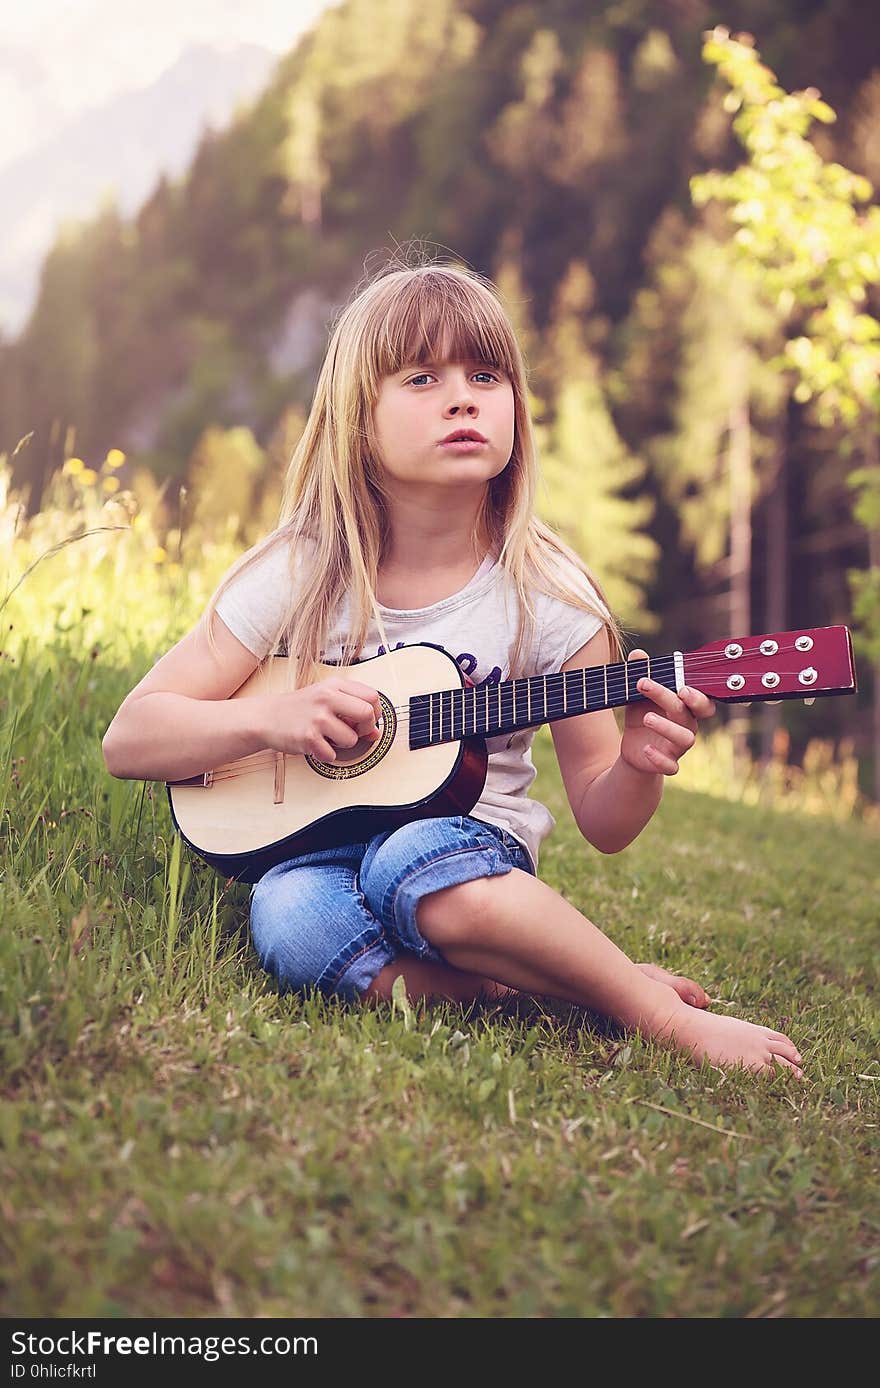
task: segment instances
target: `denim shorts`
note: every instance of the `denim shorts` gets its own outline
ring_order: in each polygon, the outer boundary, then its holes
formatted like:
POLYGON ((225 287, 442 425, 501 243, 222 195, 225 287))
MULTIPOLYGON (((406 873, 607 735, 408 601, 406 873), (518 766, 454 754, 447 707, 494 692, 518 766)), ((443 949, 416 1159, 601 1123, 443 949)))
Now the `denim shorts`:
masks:
POLYGON ((504 829, 467 815, 416 820, 402 827, 378 833, 369 840, 315 851, 282 862, 269 869, 251 890, 250 934, 263 967, 276 978, 282 990, 311 988, 354 999, 369 986, 381 969, 407 951, 422 959, 442 960, 442 956, 419 932, 415 914, 423 896, 444 888, 479 878, 507 874, 514 866, 535 875, 531 860, 519 841, 504 829))

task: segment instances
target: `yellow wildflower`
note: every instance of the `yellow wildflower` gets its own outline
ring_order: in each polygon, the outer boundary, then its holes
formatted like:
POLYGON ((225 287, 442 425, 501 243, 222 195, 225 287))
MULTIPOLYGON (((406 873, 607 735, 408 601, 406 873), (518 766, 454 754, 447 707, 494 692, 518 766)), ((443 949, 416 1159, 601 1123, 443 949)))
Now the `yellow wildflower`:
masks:
POLYGON ((114 476, 103 477, 102 485, 105 492, 113 493, 117 491, 121 485, 120 480, 114 476))
POLYGON ((105 462, 106 466, 111 469, 115 469, 121 467, 125 460, 126 456, 121 450, 114 448, 108 451, 105 462))
POLYGON ((85 468, 83 460, 77 457, 67 459, 63 467, 62 472, 66 475, 75 476, 82 473, 85 468))
POLYGON ((162 546, 157 546, 153 549, 151 557, 155 563, 160 564, 167 558, 167 552, 162 546))
POLYGON ((96 471, 90 468, 83 468, 79 473, 79 480, 82 485, 91 485, 97 481, 98 475, 96 471))

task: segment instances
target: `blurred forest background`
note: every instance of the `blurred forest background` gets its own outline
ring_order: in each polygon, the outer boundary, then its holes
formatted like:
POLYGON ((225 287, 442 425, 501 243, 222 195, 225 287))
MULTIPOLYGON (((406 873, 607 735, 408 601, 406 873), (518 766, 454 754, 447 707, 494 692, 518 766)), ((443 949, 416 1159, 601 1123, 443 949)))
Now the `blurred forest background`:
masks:
POLYGON ((105 204, 92 220, 59 235, 43 266, 37 303, 21 334, 0 344, 0 438, 16 537, 59 504, 90 494, 92 522, 151 514, 150 563, 176 574, 199 559, 201 536, 222 532, 239 551, 275 526, 285 469, 304 422, 333 315, 368 269, 416 237, 438 258, 459 259, 497 282, 519 329, 528 361, 546 485, 540 509, 598 573, 628 630, 652 651, 687 650, 724 636, 846 622, 857 630, 860 696, 767 706, 733 715, 741 754, 796 763, 812 738, 825 737, 857 759, 861 791, 880 800, 880 501, 876 381, 879 247, 873 188, 880 187, 880 10, 853 0, 706 3, 702 0, 551 0, 543 5, 496 0, 347 0, 330 10, 278 65, 264 91, 223 131, 207 129, 185 176, 162 180, 132 219, 105 204), (713 25, 753 35, 757 53, 791 97, 774 132, 733 123, 769 99, 741 54, 723 76, 702 49, 713 25), (699 184, 713 170, 735 181, 699 184))

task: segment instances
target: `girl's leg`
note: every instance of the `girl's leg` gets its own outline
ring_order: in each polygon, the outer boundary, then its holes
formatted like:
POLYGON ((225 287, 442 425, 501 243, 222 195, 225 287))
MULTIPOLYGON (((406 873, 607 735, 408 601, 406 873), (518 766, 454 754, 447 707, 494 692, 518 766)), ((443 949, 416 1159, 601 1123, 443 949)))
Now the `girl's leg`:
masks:
POLYGON ((529 866, 528 858, 518 841, 509 832, 466 816, 451 816, 420 820, 378 834, 368 842, 358 875, 367 905, 386 930, 388 939, 402 947, 397 959, 382 970, 364 995, 390 999, 395 979, 402 973, 410 998, 438 996, 455 1000, 497 1002, 516 994, 516 989, 482 972, 455 968, 415 928, 414 911, 422 896, 450 884, 469 882, 482 876, 509 873, 514 862, 529 866))
POLYGON ((419 959, 408 951, 402 951, 396 960, 383 968, 361 995, 364 1001, 376 999, 390 1000, 394 983, 399 975, 403 977, 408 999, 414 1002, 419 1000, 446 999, 462 1003, 477 1001, 494 1002, 515 994, 515 990, 477 973, 463 971, 446 963, 419 959))
POLYGON ((664 983, 645 974, 589 920, 550 887, 531 874, 515 868, 505 875, 451 886, 423 898, 418 906, 418 930, 446 960, 461 969, 484 974, 517 988, 550 994, 594 1009, 650 1036, 671 1040, 699 1060, 705 1057, 715 1064, 740 1064, 755 1070, 772 1070, 777 1063, 801 1076, 800 1056, 792 1042, 779 1032, 734 1018, 719 1016, 689 1006, 664 983))
POLYGON ((358 886, 358 869, 366 845, 351 845, 294 858, 269 870, 252 889, 250 919, 252 940, 262 964, 278 981, 282 989, 300 990, 314 986, 326 993, 356 998, 390 997, 394 979, 402 974, 410 999, 438 997, 465 1003, 492 996, 491 989, 507 992, 504 987, 443 962, 422 961, 391 939, 369 909, 358 886))

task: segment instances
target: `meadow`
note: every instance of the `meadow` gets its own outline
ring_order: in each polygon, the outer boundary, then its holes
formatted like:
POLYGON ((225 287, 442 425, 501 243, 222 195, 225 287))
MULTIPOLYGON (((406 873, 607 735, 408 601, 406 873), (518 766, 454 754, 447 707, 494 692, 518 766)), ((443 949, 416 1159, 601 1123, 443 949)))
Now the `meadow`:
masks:
POLYGON ((721 1009, 788 1031, 804 1056, 805 1081, 703 1068, 557 1000, 520 998, 497 1007, 411 1006, 404 997, 376 1009, 278 993, 248 944, 246 884, 227 883, 186 849, 173 831, 164 786, 114 780, 104 768, 100 740, 120 701, 162 651, 191 625, 235 551, 230 535, 158 538, 151 523, 90 481, 24 526, 12 504, 0 509, 11 560, 0 580, 0 727, 0 952, 3 1102, 0 1108, 0 1242, 4 1316, 863 1317, 878 1313, 878 1027, 875 1000, 880 857, 877 815, 860 802, 847 752, 816 746, 803 767, 766 778, 735 772, 725 729, 708 731, 667 787, 656 817, 626 852, 603 858, 581 839, 567 807, 548 728, 535 737, 536 792, 559 821, 542 850, 541 875, 635 957, 693 975, 721 1009))

